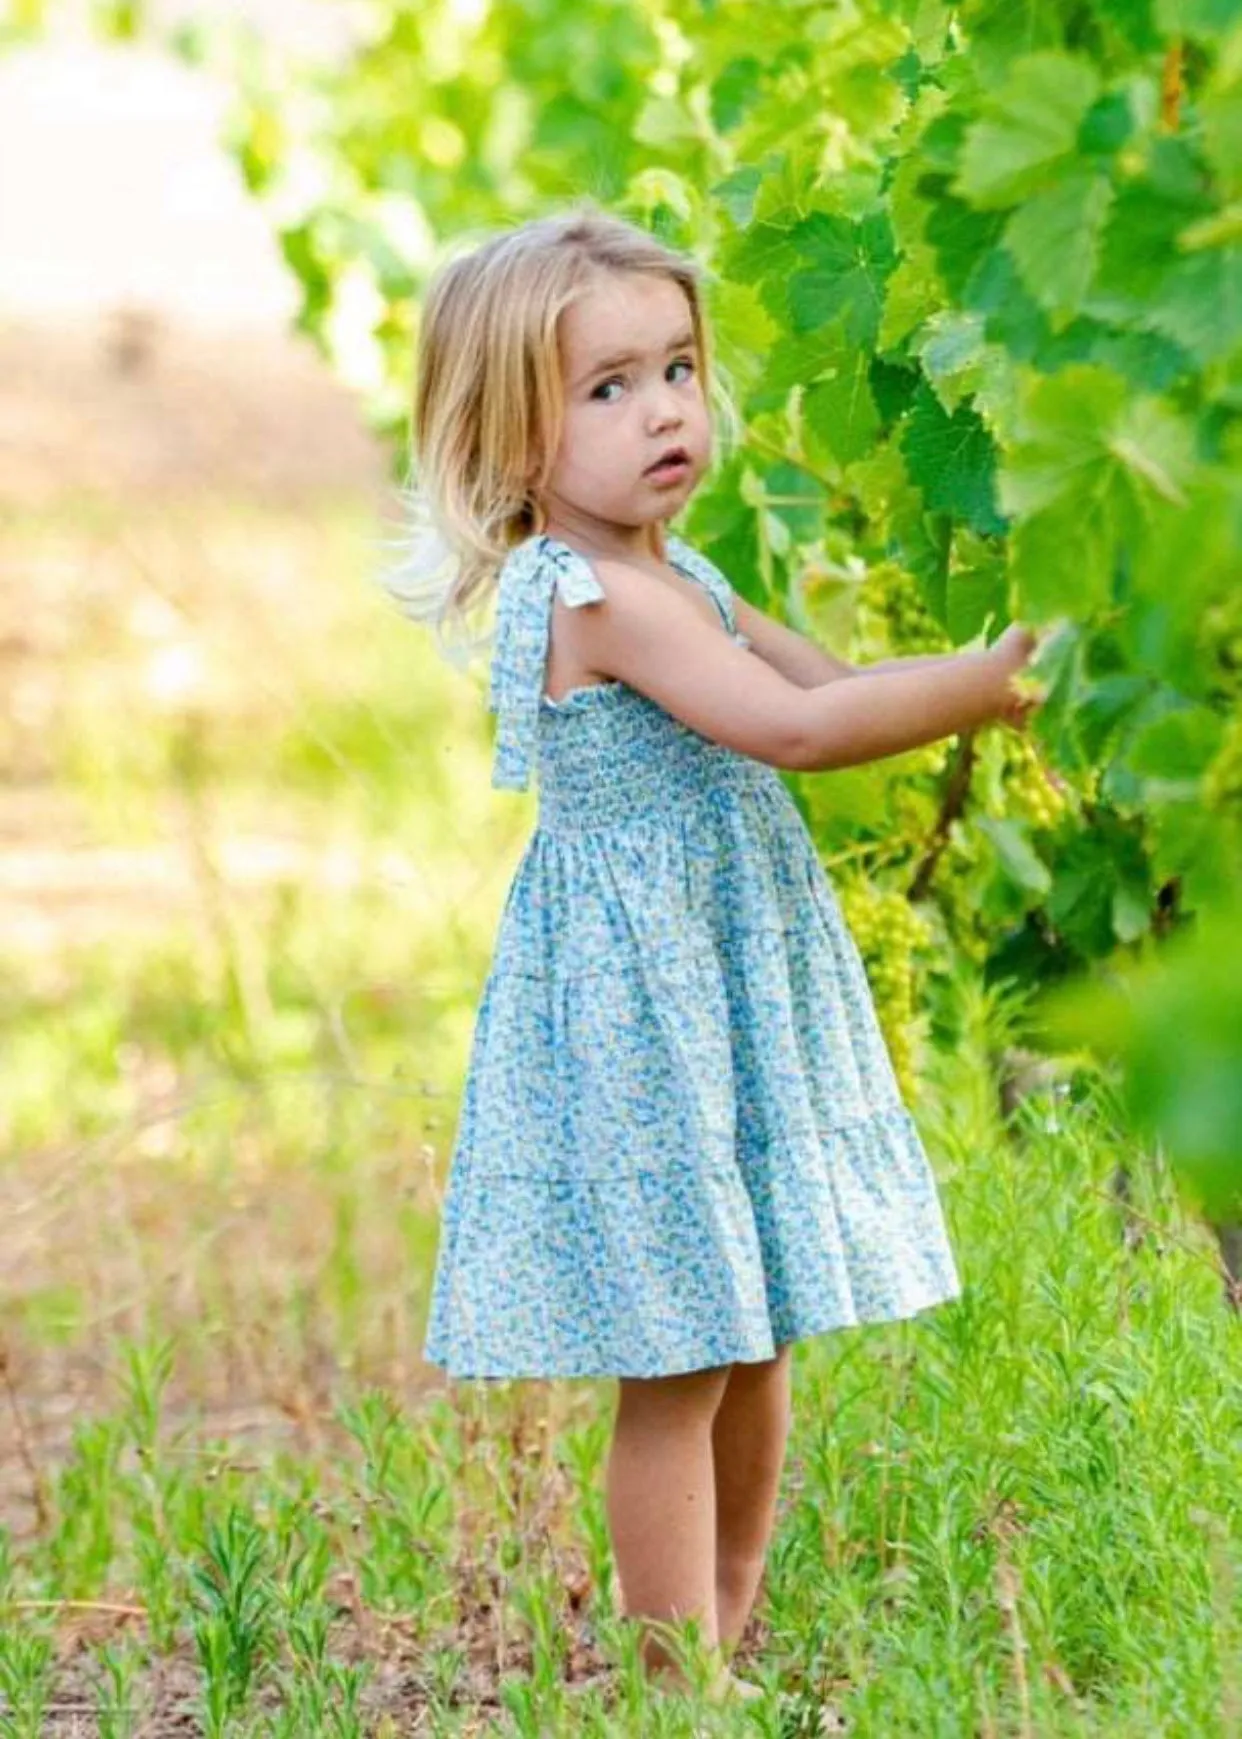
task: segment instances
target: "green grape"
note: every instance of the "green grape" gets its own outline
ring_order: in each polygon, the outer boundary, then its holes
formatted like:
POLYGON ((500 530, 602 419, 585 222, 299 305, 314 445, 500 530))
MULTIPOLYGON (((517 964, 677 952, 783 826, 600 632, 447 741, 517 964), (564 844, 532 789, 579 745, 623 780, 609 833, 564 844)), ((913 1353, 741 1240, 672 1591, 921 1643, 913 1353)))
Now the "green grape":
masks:
POLYGON ((949 740, 945 738, 893 756, 889 761, 889 777, 886 793, 895 831, 918 840, 926 839, 933 832, 941 799, 934 782, 943 775, 951 747, 949 740))
POLYGON ((921 838, 926 837, 934 825, 937 812, 937 803, 933 794, 902 781, 896 785, 891 794, 890 807, 894 822, 899 832, 921 838))
POLYGON ((972 782, 972 795, 984 814, 992 818, 1010 818, 1026 822, 1037 828, 1055 827, 1068 812, 1069 804, 1064 793, 1053 780, 1032 739, 1014 731, 993 731, 985 734, 980 740, 972 782))
POLYGON ((860 596, 856 632, 868 649, 876 646, 897 656, 944 652, 952 649, 950 641, 921 597, 914 576, 896 562, 880 561, 870 567, 860 596))
POLYGON ((916 1004, 915 950, 929 946, 934 936, 928 920, 914 909, 901 891, 880 889, 864 877, 847 880, 839 892, 842 913, 858 947, 866 971, 878 1020, 902 1096, 911 1101, 917 1093, 916 1056, 913 1042, 916 1004))
POLYGON ((1028 737, 1015 733, 1005 733, 1009 765, 1008 787, 1010 794, 1009 814, 1038 828, 1052 828, 1063 818, 1069 806, 1063 793, 1052 781, 1035 745, 1028 737))

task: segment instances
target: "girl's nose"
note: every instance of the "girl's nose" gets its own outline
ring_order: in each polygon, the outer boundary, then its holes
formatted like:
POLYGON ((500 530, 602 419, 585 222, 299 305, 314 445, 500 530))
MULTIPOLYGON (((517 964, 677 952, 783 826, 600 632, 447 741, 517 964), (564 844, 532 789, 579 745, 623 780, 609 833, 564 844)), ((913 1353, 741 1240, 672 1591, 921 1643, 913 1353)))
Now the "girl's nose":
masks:
POLYGON ((649 420, 654 429, 658 429, 679 423, 682 416, 682 410, 671 388, 666 383, 662 389, 657 389, 649 411, 649 420))

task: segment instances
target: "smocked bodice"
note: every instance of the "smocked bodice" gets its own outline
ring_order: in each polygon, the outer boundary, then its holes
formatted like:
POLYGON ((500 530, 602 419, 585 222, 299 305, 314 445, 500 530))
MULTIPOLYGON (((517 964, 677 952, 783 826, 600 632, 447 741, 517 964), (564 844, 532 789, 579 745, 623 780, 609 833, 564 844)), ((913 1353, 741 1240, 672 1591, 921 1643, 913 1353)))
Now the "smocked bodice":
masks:
MULTIPOLYGON (((682 811, 696 800, 779 780, 775 769, 699 735, 643 693, 616 679, 577 689, 555 701, 543 689, 554 595, 573 608, 605 598, 604 590, 589 561, 560 541, 539 533, 515 548, 501 568, 488 706, 498 717, 491 784, 497 788, 524 789, 537 769, 540 827, 561 833, 606 826, 671 809, 682 811)), ((718 568, 682 540, 669 535, 666 546, 669 563, 709 592, 731 637, 743 647, 751 644, 736 626, 732 587, 718 568)))

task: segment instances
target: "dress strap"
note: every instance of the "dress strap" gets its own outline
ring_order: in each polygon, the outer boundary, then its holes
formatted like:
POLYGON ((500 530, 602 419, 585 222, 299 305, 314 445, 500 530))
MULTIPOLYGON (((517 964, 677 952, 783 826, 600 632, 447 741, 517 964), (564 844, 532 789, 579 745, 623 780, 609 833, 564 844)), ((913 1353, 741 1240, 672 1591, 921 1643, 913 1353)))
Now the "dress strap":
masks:
POLYGON ((702 586, 714 600, 729 633, 743 647, 750 648, 751 640, 737 629, 733 588, 724 573, 705 556, 675 534, 666 534, 665 543, 666 554, 671 563, 702 586))
POLYGON ((557 593, 570 608, 605 599, 606 594, 587 559, 547 534, 537 534, 513 548, 500 569, 488 708, 498 715, 491 785, 497 788, 526 789, 534 765, 553 599, 557 593))

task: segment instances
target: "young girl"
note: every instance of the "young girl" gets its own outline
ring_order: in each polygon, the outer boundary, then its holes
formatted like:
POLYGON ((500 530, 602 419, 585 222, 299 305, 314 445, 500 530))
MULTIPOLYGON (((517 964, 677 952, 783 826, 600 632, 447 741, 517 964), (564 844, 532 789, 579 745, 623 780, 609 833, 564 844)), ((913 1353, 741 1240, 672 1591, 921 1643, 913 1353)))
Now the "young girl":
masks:
MULTIPOLYGON (((521 790, 538 770, 538 819, 507 896, 477 1017, 446 1196, 425 1355, 457 1378, 617 1377, 620 1391, 607 1473, 607 1509, 625 1614, 648 1619, 642 1653, 650 1672, 684 1684, 667 1625, 691 1616, 718 1663, 740 1638, 761 1582, 787 1440, 791 1342, 852 1324, 905 1318, 960 1293, 931 1169, 895 1081, 860 957, 780 769, 827 770, 879 758, 999 719, 1018 726, 1028 705, 1009 685, 1034 646, 1027 630, 1012 628, 991 648, 854 669, 737 596, 723 572, 668 529, 712 461, 708 344, 696 265, 632 226, 587 206, 498 235, 441 269, 423 310, 413 436, 420 488, 453 577, 403 595, 412 613, 442 625, 496 591, 489 707, 496 715, 493 785, 521 790)), ((758 1692, 722 1669, 722 1694, 758 1692)))

